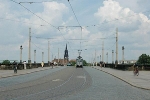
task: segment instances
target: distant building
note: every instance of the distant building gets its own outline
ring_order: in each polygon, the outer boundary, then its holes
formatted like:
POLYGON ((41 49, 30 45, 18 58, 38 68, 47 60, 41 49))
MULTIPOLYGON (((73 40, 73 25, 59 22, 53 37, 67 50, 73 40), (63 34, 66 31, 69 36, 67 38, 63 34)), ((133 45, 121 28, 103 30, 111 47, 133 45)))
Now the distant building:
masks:
MULTIPOLYGON (((124 60, 124 64, 133 64, 137 62, 137 60, 124 60)), ((120 61, 117 63, 122 64, 122 60, 118 60, 120 61)))
POLYGON ((66 48, 64 54, 64 59, 70 60, 69 59, 69 57, 67 48, 67 44, 66 43, 66 48))
POLYGON ((72 59, 68 62, 76 62, 76 59, 72 59))
POLYGON ((67 48, 67 44, 66 43, 66 48, 64 54, 64 65, 68 65, 67 64, 69 61, 69 57, 67 48))
POLYGON ((59 65, 66 65, 67 64, 67 60, 61 59, 59 59, 59 60, 55 58, 52 62, 56 65, 58 64, 59 65))
POLYGON ((56 58, 53 60, 52 61, 56 66, 57 64, 60 65, 67 65, 69 62, 69 56, 67 48, 67 43, 66 46, 64 53, 64 59, 56 59, 56 58))

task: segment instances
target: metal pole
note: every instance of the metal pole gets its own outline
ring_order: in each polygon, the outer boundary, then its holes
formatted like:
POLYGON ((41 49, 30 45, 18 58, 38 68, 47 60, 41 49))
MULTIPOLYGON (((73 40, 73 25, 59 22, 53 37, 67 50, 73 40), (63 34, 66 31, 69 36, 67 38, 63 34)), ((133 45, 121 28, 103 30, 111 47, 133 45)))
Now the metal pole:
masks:
POLYGON ((58 66, 59 64, 59 47, 58 49, 58 66))
POLYGON ((42 52, 42 60, 44 63, 44 52, 42 52))
POLYGON ((118 64, 118 28, 116 28, 116 62, 114 63, 118 64))
POLYGON ((20 63, 22 63, 22 49, 23 49, 21 44, 20 49, 20 63))
POLYGON ((50 67, 50 44, 48 40, 48 64, 50 67))
MULTIPOLYGON (((28 59, 28 63, 31 65, 31 28, 29 28, 29 50, 28 59)), ((32 66, 30 66, 30 67, 31 67, 32 66)))
POLYGON ((104 40, 102 43, 102 62, 104 62, 104 40))
POLYGON ((95 52, 95 63, 97 67, 97 60, 96 53, 96 49, 95 52))
POLYGON ((112 50, 112 64, 114 64, 114 50, 112 50))
POLYGON ((36 50, 34 50, 34 63, 36 63, 36 50))
POLYGON ((106 61, 108 64, 108 52, 106 53, 107 57, 107 61, 106 61))
POLYGON ((124 46, 122 46, 122 62, 124 65, 124 46))
POLYGON ((101 61, 101 54, 100 56, 100 63, 101 61))

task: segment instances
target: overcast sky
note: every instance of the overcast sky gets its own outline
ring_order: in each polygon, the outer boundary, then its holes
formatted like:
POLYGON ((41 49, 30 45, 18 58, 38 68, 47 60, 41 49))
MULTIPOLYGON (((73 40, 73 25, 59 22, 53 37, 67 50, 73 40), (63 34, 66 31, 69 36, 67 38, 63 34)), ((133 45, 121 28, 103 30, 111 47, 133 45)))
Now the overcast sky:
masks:
POLYGON ((139 56, 143 53, 150 55, 150 1, 148 0, 68 0, 50 0, 0 0, 0 60, 8 59, 9 60, 16 60, 20 61, 20 46, 23 45, 23 61, 28 61, 28 54, 29 28, 31 28, 31 61, 34 62, 34 50, 36 50, 36 61, 41 63, 42 59, 42 52, 44 52, 44 62, 48 62, 48 41, 50 41, 50 61, 53 58, 58 57, 58 47, 59 49, 59 58, 63 58, 66 44, 68 45, 69 59, 75 59, 78 55, 78 50, 81 49, 82 50, 81 55, 83 58, 89 62, 93 61, 95 56, 95 50, 96 52, 96 58, 100 59, 99 55, 102 55, 102 43, 104 40, 104 61, 106 61, 106 54, 108 51, 109 62, 112 62, 112 50, 116 50, 115 40, 116 34, 116 28, 118 28, 118 45, 119 57, 118 61, 122 59, 122 46, 126 47, 125 48, 125 60, 137 60, 139 56), (54 38, 49 40, 45 38, 54 38), (32 3, 26 3, 27 2, 34 2, 32 3), (70 25, 72 27, 66 27, 70 25), (27 1, 24 3, 21 2, 27 1))

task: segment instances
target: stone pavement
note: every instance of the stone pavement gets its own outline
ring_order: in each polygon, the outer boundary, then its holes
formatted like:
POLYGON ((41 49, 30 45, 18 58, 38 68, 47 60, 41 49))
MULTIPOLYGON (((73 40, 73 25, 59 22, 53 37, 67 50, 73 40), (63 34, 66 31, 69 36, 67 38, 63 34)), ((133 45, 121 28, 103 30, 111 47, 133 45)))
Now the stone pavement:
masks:
MULTIPOLYGON (((22 70, 18 70, 17 73, 14 73, 14 70, 0 70, 0 78, 4 78, 14 76, 27 74, 40 71, 45 70, 52 68, 52 67, 45 67, 41 68, 43 67, 37 67, 39 68, 28 69, 22 70)), ((58 66, 53 67, 56 68, 58 66)))
POLYGON ((139 76, 135 76, 133 75, 133 71, 126 71, 118 70, 110 68, 103 67, 101 68, 98 66, 90 66, 92 67, 99 70, 109 74, 115 77, 120 79, 125 82, 135 87, 137 87, 143 89, 150 90, 150 71, 139 71, 139 76))

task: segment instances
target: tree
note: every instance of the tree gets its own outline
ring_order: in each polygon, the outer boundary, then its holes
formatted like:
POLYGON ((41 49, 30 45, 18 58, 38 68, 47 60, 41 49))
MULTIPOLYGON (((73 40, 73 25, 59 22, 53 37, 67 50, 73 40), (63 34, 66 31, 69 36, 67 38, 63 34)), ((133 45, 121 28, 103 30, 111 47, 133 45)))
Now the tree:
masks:
POLYGON ((87 66, 88 65, 86 61, 84 59, 83 61, 83 66, 87 66))
POLYGON ((10 61, 8 60, 3 60, 2 64, 7 65, 11 64, 10 63, 10 61))
POLYGON ((141 54, 143 55, 139 56, 137 63, 142 64, 150 64, 150 56, 145 54, 141 54))
POLYGON ((74 61, 72 61, 70 62, 72 66, 75 66, 76 62, 74 61))

